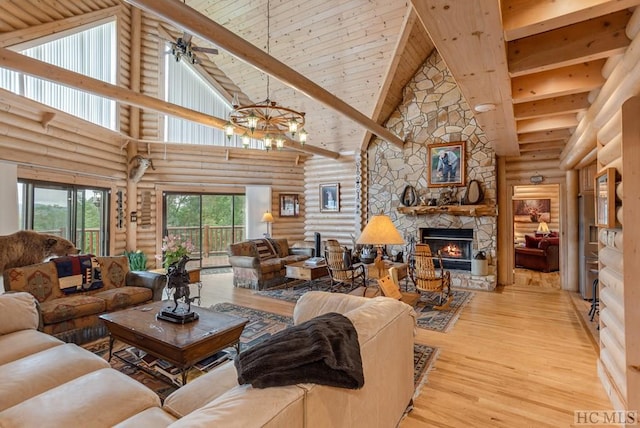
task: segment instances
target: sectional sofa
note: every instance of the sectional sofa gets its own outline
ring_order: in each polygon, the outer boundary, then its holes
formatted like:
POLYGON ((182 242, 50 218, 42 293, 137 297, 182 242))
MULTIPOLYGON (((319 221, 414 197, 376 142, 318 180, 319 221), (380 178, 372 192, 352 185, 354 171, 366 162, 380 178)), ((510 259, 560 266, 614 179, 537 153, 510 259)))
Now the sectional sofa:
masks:
POLYGON ((232 362, 227 363, 185 385, 161 403, 156 394, 138 382, 111 368, 107 362, 74 344, 68 344, 37 330, 38 316, 36 301, 29 293, 0 294, 0 407, 0 427, 59 427, 63 426, 100 427, 240 427, 244 428, 259 427, 392 427, 398 424, 411 402, 414 393, 413 370, 413 353, 415 314, 412 308, 398 301, 384 297, 370 298, 314 291, 301 296, 294 310, 294 322, 298 324, 330 311, 346 315, 356 328, 362 361, 365 385, 360 389, 346 389, 315 384, 300 384, 259 389, 248 385, 238 385, 238 375, 232 362))

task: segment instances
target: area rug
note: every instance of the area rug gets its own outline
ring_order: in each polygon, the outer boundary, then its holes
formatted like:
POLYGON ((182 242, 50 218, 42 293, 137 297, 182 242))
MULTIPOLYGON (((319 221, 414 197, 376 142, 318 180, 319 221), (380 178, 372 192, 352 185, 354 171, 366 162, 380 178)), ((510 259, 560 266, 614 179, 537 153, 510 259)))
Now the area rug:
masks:
MULTIPOLYGON (((272 334, 294 323, 291 317, 237 305, 230 303, 220 303, 208 308, 214 311, 228 313, 249 319, 249 323, 246 325, 241 338, 241 352, 245 349, 269 338, 272 334), (270 325, 268 328, 262 328, 270 325)), ((437 355, 437 348, 419 344, 414 344, 414 383, 416 387, 423 384, 427 374, 437 355)))
MULTIPOLYGON (((446 332, 451 329, 459 317, 462 309, 473 298, 473 292, 464 290, 452 290, 452 301, 448 310, 435 310, 433 307, 438 305, 439 293, 421 293, 421 297, 415 308, 417 315, 417 324, 419 328, 442 332, 446 332)), ((329 291, 330 282, 326 280, 318 280, 312 283, 305 281, 293 281, 288 283, 284 286, 278 288, 252 292, 257 295, 283 300, 291 302, 296 302, 304 293, 313 290, 329 291)), ((414 287, 410 284, 408 291, 416 292, 414 287)))
MULTIPOLYGON (((221 303, 210 307, 211 310, 228 313, 244 317, 250 320, 243 332, 240 339, 241 352, 267 339, 277 332, 292 324, 292 318, 290 317, 228 303, 221 303)), ((149 374, 134 364, 128 363, 114 356, 110 362, 112 367, 140 382, 155 392, 162 400, 179 388, 167 379, 149 374)), ((417 388, 426 382, 426 376, 437 356, 438 349, 424 345, 414 344, 414 382, 417 388)), ((108 338, 103 338, 96 341, 83 345, 83 347, 104 358, 108 359, 109 343, 108 338)), ((114 353, 126 353, 132 347, 116 340, 114 347, 114 353)), ((202 374, 202 372, 194 368, 188 374, 188 381, 202 374)), ((235 348, 228 348, 231 359, 235 354, 235 348)))

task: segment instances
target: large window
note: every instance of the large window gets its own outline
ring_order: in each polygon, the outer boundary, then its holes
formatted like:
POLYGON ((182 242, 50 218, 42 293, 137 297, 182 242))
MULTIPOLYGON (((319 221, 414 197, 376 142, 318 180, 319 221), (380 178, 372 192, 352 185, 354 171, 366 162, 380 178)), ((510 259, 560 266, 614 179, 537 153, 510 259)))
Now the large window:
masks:
MULTIPOLYGON (((220 118, 228 118, 233 107, 219 95, 217 91, 196 72, 191 65, 182 61, 176 61, 172 55, 165 55, 165 97, 166 101, 184 107, 220 118)), ((166 115, 165 120, 164 141, 172 142, 221 146, 242 147, 241 140, 236 134, 229 140, 223 130, 214 128, 186 120, 166 115)), ((263 148, 263 141, 255 139, 251 139, 250 148, 263 148)))
MULTIPOLYGON (((116 20, 63 37, 18 51, 27 56, 112 84, 116 83, 117 50, 116 45, 116 20)), ((117 118, 115 101, 24 74, 0 68, 0 87, 110 129, 117 129, 117 118)))
POLYGON ((183 240, 190 240, 196 249, 196 254, 191 254, 191 258, 198 258, 197 262, 190 262, 190 266, 194 264, 202 268, 210 267, 229 266, 227 251, 228 245, 245 239, 245 229, 244 225, 245 213, 245 196, 238 194, 196 194, 168 193, 164 196, 164 235, 177 235, 183 240))
POLYGON ((87 188, 61 184, 55 184, 20 181, 18 185, 19 211, 19 219, 21 228, 52 234, 71 240, 83 254, 108 255, 108 209, 109 191, 105 189, 87 188))

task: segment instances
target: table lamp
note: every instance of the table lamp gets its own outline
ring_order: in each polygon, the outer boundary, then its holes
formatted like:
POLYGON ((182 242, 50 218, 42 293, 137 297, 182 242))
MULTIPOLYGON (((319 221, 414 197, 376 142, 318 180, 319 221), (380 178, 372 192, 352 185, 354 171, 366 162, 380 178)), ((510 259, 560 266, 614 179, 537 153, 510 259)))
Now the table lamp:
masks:
POLYGON ((549 234, 550 232, 549 228, 547 223, 543 221, 542 220, 539 224, 537 231, 537 233, 542 235, 545 236, 549 234))
POLYGON ((265 236, 267 238, 271 237, 270 232, 270 224, 274 222, 274 219, 272 214, 268 211, 266 211, 263 215, 262 220, 260 221, 267 223, 267 232, 265 236))
POLYGON ((374 245, 378 248, 377 259, 382 259, 382 245, 403 245, 405 242, 390 218, 386 215, 381 213, 378 215, 374 215, 369 221, 361 233, 356 242, 357 244, 374 245))

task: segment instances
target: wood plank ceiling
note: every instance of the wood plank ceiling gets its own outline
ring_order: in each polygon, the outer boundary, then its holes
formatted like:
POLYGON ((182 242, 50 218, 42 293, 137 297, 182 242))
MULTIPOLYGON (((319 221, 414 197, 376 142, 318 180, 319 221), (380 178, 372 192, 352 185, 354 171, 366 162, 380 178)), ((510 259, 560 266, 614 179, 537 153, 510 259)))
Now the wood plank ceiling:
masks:
MULTIPOLYGON (((542 151, 560 156, 593 99, 606 80, 605 75, 630 42, 624 31, 633 9, 640 0, 483 0, 465 1, 443 0, 413 0, 409 2, 378 0, 346 0, 272 1, 238 0, 231 1, 185 0, 187 5, 243 39, 266 52, 279 61, 377 123, 382 125, 402 99, 402 88, 436 46, 451 70, 470 106, 486 103, 496 104, 496 109, 475 115, 499 155, 516 156, 520 154, 542 151), (267 5, 271 19, 267 38, 267 5)), ((221 49, 218 55, 199 54, 202 68, 229 97, 238 92, 242 101, 261 101, 268 97, 282 105, 306 112, 309 144, 336 152, 357 151, 368 143, 371 134, 367 129, 304 91, 293 89, 272 77, 267 94, 267 74, 221 49)), ((119 5, 131 6, 119 0, 6 0, 0 3, 0 46, 7 46, 12 37, 32 27, 119 5)), ((143 34, 144 43, 160 43, 164 34, 179 35, 182 30, 146 11, 142 18, 158 22, 155 34, 143 34)), ((217 48, 215 38, 194 37, 194 45, 217 48)), ((174 3, 179 0, 164 0, 157 3, 174 3)))
POLYGON ((631 16, 631 9, 640 3, 638 0, 563 0, 484 0, 472 1, 434 0, 412 0, 420 18, 458 83, 470 106, 488 103, 496 105, 495 110, 476 114, 477 121, 483 128, 498 154, 513 156, 531 152, 544 152, 560 156, 570 140, 580 121, 606 80, 606 75, 630 43, 624 31, 631 16))

